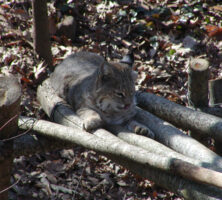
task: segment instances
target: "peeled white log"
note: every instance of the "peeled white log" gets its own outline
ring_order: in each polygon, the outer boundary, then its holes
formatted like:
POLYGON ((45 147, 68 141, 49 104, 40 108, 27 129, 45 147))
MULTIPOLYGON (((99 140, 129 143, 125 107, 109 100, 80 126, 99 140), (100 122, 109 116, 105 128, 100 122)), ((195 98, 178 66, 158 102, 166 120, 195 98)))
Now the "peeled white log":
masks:
POLYGON ((207 135, 214 138, 219 141, 222 141, 222 119, 209 114, 208 114, 198 111, 193 110, 177 104, 166 99, 162 97, 157 96, 153 94, 141 92, 137 92, 137 99, 138 105, 142 108, 163 119, 164 120, 169 122, 178 127, 188 130, 188 129, 195 132, 199 132, 200 134, 207 135))

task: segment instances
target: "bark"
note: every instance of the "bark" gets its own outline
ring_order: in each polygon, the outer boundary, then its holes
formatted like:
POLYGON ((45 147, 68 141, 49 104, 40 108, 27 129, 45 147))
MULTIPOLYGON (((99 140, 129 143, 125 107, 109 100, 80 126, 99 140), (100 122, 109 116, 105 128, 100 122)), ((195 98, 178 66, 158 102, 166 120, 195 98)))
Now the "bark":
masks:
POLYGON ((215 116, 204 113, 199 111, 195 111, 193 110, 177 104, 166 99, 149 93, 138 92, 137 95, 137 102, 140 107, 169 122, 176 126, 184 129, 193 131, 198 132, 201 134, 209 136, 219 141, 222 141, 222 119, 219 118, 215 116))
MULTIPOLYGON (((221 87, 222 89, 222 79, 217 79, 215 80, 210 80, 209 83, 209 89, 210 101, 210 105, 212 106, 220 104, 222 104, 222 92, 221 87)), ((215 140, 215 148, 216 152, 220 155, 222 155, 222 142, 220 141, 215 140)), ((220 112, 221 110, 222 112, 222 108, 221 107, 217 109, 221 109, 220 112)), ((222 114, 222 113, 221 111, 221 116, 222 114)))
MULTIPOLYGON (((209 69, 209 65, 208 61, 203 59, 196 58, 191 60, 189 68, 188 77, 188 102, 189 106, 195 109, 204 107, 208 107, 208 89, 209 69)), ((199 141, 204 144, 207 140, 206 136, 204 137, 199 134, 199 132, 190 131, 189 133, 191 136, 199 141)))
POLYGON ((222 89, 221 91, 222 85, 222 79, 216 79, 214 80, 210 80, 209 83, 209 89, 210 101, 210 105, 213 106, 218 104, 222 104, 222 89))
MULTIPOLYGON (((188 162, 191 160, 185 160, 185 157, 195 158, 199 162, 199 166, 208 167, 215 170, 222 172, 222 159, 213 152, 208 149, 195 140, 187 136, 177 129, 171 125, 167 125, 165 122, 150 114, 138 108, 138 113, 137 119, 148 127, 155 132, 157 138, 154 138, 160 142, 158 143, 146 137, 141 136, 131 133, 125 129, 121 127, 116 126, 105 127, 110 131, 115 133, 120 138, 127 142, 141 147, 150 151, 161 155, 166 156, 172 155, 171 159, 172 158, 176 158, 184 160, 188 162), (168 148, 164 146, 165 145, 175 150, 174 153, 168 148), (184 156, 175 152, 176 151, 187 156, 184 156), (159 144, 161 143, 165 144, 163 145, 159 144)), ((50 84, 49 79, 43 82, 42 86, 38 86, 37 97, 44 111, 57 123, 67 126, 77 128, 82 128, 82 122, 79 118, 73 111, 69 105, 65 104, 65 102, 55 94, 55 91, 51 88, 50 84)), ((192 164, 196 164, 195 162, 192 164)))
POLYGON ((49 29, 48 17, 47 10, 47 1, 45 0, 34 0, 32 1, 33 15, 33 34, 34 44, 34 48, 36 52, 40 57, 44 59, 51 69, 52 71, 52 57, 50 40, 49 29))
POLYGON ((51 86, 50 81, 51 80, 47 79, 38 87, 37 94, 37 98, 46 114, 52 119, 50 120, 57 122, 57 123, 72 127, 77 127, 82 128, 82 122, 77 115, 74 114, 72 110, 70 105, 69 105, 55 93, 54 89, 51 86))
MULTIPOLYGON (((47 79, 43 84, 43 85, 38 88, 38 92, 37 94, 38 98, 43 106, 43 108, 46 112, 47 114, 52 116, 55 115, 54 119, 60 121, 62 124, 73 127, 82 127, 80 126, 82 125, 78 123, 80 122, 78 118, 73 112, 70 107, 67 107, 67 105, 63 104, 61 99, 57 96, 53 90, 51 90, 50 84, 47 79), (74 120, 77 119, 77 123, 72 121, 74 120), (65 115, 63 114, 69 113, 69 115, 65 115), (54 111, 53 110, 53 106, 55 106, 54 111)), ((111 142, 111 144, 118 143, 120 142, 120 140, 108 132, 103 130, 99 130, 94 133, 96 135, 100 137, 101 138, 105 138, 111 142)), ((165 152, 164 157, 167 157, 171 167, 173 166, 177 167, 177 160, 179 156, 174 161, 173 157, 176 153, 173 155, 172 153, 170 158, 168 158, 165 152), (171 158, 172 162, 169 161, 171 158)), ((125 135, 125 137, 134 142, 138 139, 135 134, 131 133, 133 135, 133 139, 131 139, 125 135)), ((139 143, 137 142, 138 146, 143 145, 144 145, 144 142, 140 142, 146 137, 140 136, 138 137, 142 137, 144 138, 140 138, 139 143)), ((106 152, 106 153, 109 157, 112 156, 112 159, 116 160, 114 156, 106 152)), ((195 163, 201 165, 202 163, 198 161, 192 161, 195 163)), ((183 168, 179 168, 181 173, 185 168, 181 167, 183 168)), ((132 149, 136 147, 134 146, 133 145, 130 149, 132 152, 132 149)), ((164 187, 169 189, 169 187, 164 186, 166 185, 160 184, 164 187)), ((192 159, 187 158, 188 162, 192 160, 192 159)), ((158 155, 155 157, 160 157, 163 155, 158 155)), ((120 136, 121 134, 125 134, 120 132, 120 136)), ((159 178, 159 175, 155 176, 159 178)), ((172 170, 172 168, 167 168, 172 170)), ((187 174, 189 173, 183 173, 185 174, 183 175, 187 174)), ((175 186, 174 188, 173 192, 175 190, 175 186)), ((192 194, 196 192, 191 192, 192 194)), ((174 173, 176 172, 173 169, 174 173)), ((165 150, 167 149, 165 146, 165 150)), ((149 140, 149 138, 146 138, 147 139, 149 140)), ((152 147, 149 148, 152 149, 152 147)), ((164 152, 164 150, 161 151, 164 152)), ((181 163, 180 160, 179 163, 181 163)), ((156 144, 157 146, 157 141, 156 144)), ((148 142, 147 145, 149 144, 148 142)), ((134 162, 136 161, 131 161, 134 162)), ((159 162, 161 161, 156 161, 159 162)), ((185 165, 186 166, 187 162, 185 165)), ((184 165, 179 165, 182 166, 184 165)), ((158 172, 159 174, 159 169, 158 172)))
POLYGON ((0 169, 0 200, 8 200, 8 192, 7 188, 10 186, 10 182, 11 172, 13 164, 13 141, 9 139, 17 134, 18 124, 17 122, 18 120, 20 104, 21 91, 20 86, 16 78, 12 76, 6 77, 8 76, 0 76, 0 141, 1 139, 0 146, 1 150, 0 169))
MULTIPOLYGON (((162 156, 156 155, 148 152, 141 148, 136 147, 128 144, 122 141, 115 139, 115 143, 113 140, 105 140, 94 135, 78 129, 64 126, 50 122, 42 120, 37 120, 26 117, 20 117, 19 124, 22 129, 31 129, 38 132, 40 134, 49 137, 60 139, 61 141, 70 142, 77 145, 94 150, 100 153, 116 158, 120 162, 137 163, 137 173, 140 174, 141 170, 144 171, 149 174, 149 169, 155 169, 159 171, 163 171, 164 174, 173 168, 173 171, 182 175, 184 175, 179 172, 184 171, 174 166, 177 164, 177 160, 170 161, 166 158, 162 156), (176 172, 175 169, 181 170, 176 172), (142 168, 138 168, 139 165, 142 168)), ((214 197, 222 196, 222 190, 211 186, 197 185, 193 187, 196 188, 202 187, 206 188, 202 191, 193 191, 192 196, 196 194, 195 198, 199 198, 200 195, 204 198, 211 198, 204 195, 207 189, 210 194, 214 194, 214 197)), ((201 170, 207 170, 207 174, 212 176, 217 175, 221 175, 221 173, 209 170, 203 168, 195 167, 193 173, 195 174, 201 170)), ((95 132, 107 132, 101 129, 95 132)), ((205 177, 204 180, 209 181, 210 177, 205 177)), ((194 166, 188 163, 186 164, 190 167, 194 166)), ((130 165, 126 167, 130 170, 130 165)))
POLYGON ((189 106, 196 108, 207 107, 208 107, 208 89, 209 69, 209 64, 207 60, 201 59, 196 58, 196 59, 191 60, 188 75, 188 98, 189 106))
POLYGON ((220 107, 204 107, 206 108, 201 108, 201 111, 209 114, 214 115, 218 117, 222 118, 222 108, 220 107))
POLYGON ((146 125, 150 127, 154 131, 156 132, 156 138, 159 142, 156 141, 149 138, 131 133, 123 127, 112 126, 109 130, 117 134, 119 138, 129 143, 130 144, 138 146, 149 151, 150 152, 158 154, 173 159, 179 159, 193 164, 197 166, 201 166, 207 168, 221 172, 222 172, 222 159, 213 152, 208 149, 207 148, 191 138, 185 135, 171 125, 167 126, 167 124, 151 114, 143 111, 139 111, 141 112, 137 115, 137 118, 140 122, 149 121, 146 125), (171 147, 169 148, 165 146, 171 147), (165 144, 166 146, 162 145, 165 144))
POLYGON ((170 124, 162 120, 155 116, 150 113, 140 109, 140 110, 136 116, 138 121, 148 126, 155 134, 156 140, 165 145, 178 152, 191 158, 196 159, 202 162, 202 166, 207 168, 209 167, 217 171, 221 172, 222 168, 222 158, 215 153, 204 146, 194 139, 187 135, 186 135, 182 132, 170 124))

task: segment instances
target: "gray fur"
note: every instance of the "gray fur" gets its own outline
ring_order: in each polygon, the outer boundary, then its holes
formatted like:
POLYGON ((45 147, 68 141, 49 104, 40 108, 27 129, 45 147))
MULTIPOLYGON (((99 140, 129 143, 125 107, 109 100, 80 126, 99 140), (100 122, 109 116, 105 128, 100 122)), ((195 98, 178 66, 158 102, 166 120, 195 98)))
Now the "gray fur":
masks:
POLYGON ((87 130, 94 129, 102 126, 104 123, 109 124, 120 124, 127 121, 135 115, 135 104, 134 95, 135 91, 134 80, 134 75, 131 68, 127 65, 123 63, 107 63, 104 58, 96 54, 87 52, 79 52, 68 57, 60 64, 56 68, 50 78, 52 85, 57 93, 69 103, 80 117, 84 120, 84 128, 87 130))

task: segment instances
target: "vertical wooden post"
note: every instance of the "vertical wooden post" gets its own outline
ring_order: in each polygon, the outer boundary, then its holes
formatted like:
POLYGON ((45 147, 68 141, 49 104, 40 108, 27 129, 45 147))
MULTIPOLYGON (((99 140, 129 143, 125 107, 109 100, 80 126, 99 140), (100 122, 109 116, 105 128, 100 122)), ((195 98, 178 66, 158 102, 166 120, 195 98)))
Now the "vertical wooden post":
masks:
POLYGON ((11 173, 13 162, 13 140, 7 140, 16 135, 18 127, 18 121, 20 104, 21 90, 19 85, 17 79, 12 76, 9 77, 5 76, 0 76, 0 141, 1 149, 3 149, 4 153, 1 152, 0 167, 0 200, 8 200, 8 191, 7 189, 10 185, 10 181, 11 173))
MULTIPOLYGON (((209 83, 209 89, 210 101, 210 105, 213 106, 217 107, 217 104, 222 104, 222 79, 216 79, 214 80, 210 80, 209 83)), ((215 149, 218 154, 222 156, 222 143, 215 140, 215 149)))
POLYGON ((33 17, 33 31, 34 47, 37 54, 46 61, 50 68, 52 68, 52 57, 50 40, 49 29, 48 17, 47 10, 47 0, 34 0, 32 1, 33 17))
POLYGON ((209 89, 210 101, 210 105, 213 106, 217 105, 218 104, 222 104, 222 78, 218 79, 212 80, 209 81, 209 89))
MULTIPOLYGON (((188 75, 188 100, 189 106, 195 108, 193 109, 208 107, 208 89, 209 69, 209 64, 207 60, 203 59, 196 58, 192 60, 191 59, 188 75)), ((191 136, 198 140, 202 140, 202 139, 199 133, 195 132, 190 132, 191 136)))

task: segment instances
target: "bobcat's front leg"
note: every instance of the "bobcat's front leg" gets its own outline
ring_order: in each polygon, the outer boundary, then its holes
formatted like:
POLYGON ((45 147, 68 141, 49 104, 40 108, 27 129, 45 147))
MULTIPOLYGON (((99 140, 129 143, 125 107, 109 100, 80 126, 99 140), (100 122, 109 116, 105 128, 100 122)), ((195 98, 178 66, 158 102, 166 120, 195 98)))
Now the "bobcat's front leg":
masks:
POLYGON ((77 115, 79 115, 79 116, 83 121, 83 129, 85 129, 87 131, 96 130, 94 129, 101 128, 103 126, 103 122, 99 114, 95 111, 89 108, 83 108, 78 110, 77 111, 77 115))

